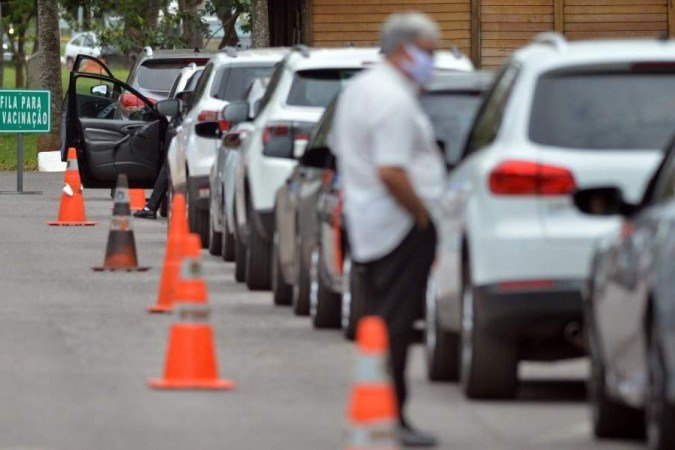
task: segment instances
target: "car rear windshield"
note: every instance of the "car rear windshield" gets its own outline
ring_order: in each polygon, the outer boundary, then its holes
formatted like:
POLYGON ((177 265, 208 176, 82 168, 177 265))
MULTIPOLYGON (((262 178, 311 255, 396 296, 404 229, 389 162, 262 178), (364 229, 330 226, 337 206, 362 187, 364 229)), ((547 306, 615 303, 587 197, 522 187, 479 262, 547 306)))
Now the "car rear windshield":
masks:
POLYGON ((246 100, 248 91, 256 79, 263 78, 269 78, 274 70, 274 64, 262 65, 247 67, 229 67, 220 71, 216 76, 216 81, 213 86, 211 96, 218 99, 230 102, 246 100))
POLYGON ((169 92, 176 78, 182 69, 193 62, 201 65, 205 64, 208 60, 201 59, 199 60, 178 60, 156 61, 148 61, 143 63, 138 69, 136 80, 137 86, 143 89, 160 92, 169 92))
POLYGON ((624 72, 612 73, 597 73, 557 74, 542 77, 537 84, 530 122, 529 135, 533 142, 544 145, 574 149, 603 150, 651 150, 664 148, 675 134, 675 73, 647 73, 643 72, 629 73, 624 72))
POLYGON ((447 162, 453 164, 458 161, 469 131, 481 102, 482 94, 478 91, 460 91, 456 92, 433 92, 425 94, 421 100, 422 107, 429 117, 432 123, 438 143, 443 148, 447 162))
POLYGON ((287 104, 292 106, 315 107, 327 107, 333 99, 340 91, 345 82, 360 70, 358 69, 323 69, 321 70, 307 70, 296 72, 287 100, 287 104))

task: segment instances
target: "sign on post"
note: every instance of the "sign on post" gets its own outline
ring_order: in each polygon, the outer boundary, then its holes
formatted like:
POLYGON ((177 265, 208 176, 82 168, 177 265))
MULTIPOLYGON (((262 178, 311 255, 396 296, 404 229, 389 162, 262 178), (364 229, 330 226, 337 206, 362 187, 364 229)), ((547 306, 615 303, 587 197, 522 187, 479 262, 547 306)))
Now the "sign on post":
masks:
POLYGON ((42 192, 35 191, 29 192, 23 191, 23 167, 24 133, 49 133, 51 129, 51 92, 47 90, 15 90, 0 90, 0 133, 17 133, 17 191, 0 191, 0 193, 38 194, 42 192))

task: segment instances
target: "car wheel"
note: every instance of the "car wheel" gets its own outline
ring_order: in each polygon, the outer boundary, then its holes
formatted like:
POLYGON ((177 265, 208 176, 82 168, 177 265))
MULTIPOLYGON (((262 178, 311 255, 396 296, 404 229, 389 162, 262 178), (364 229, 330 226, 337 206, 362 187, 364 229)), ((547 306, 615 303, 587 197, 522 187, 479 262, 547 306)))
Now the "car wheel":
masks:
MULTIPOLYGON (((235 280, 238 282, 245 282, 247 254, 247 249, 239 233, 235 232, 234 234, 235 248, 235 280)), ((235 223, 237 223, 237 216, 235 210, 235 223)))
POLYGON ((213 218, 209 218, 209 254, 216 256, 220 256, 222 253, 222 233, 216 232, 214 227, 213 218))
POLYGON ((660 450, 675 449, 675 406, 669 401, 668 388, 668 373, 665 362, 657 326, 653 324, 649 343, 648 364, 648 381, 649 379, 647 403, 645 410, 648 448, 652 450, 660 450))
POLYGON ((428 284, 426 299, 426 317, 425 340, 426 357, 428 378, 432 381, 458 381, 460 376, 459 335, 441 329, 439 322, 435 292, 435 282, 432 276, 428 284))
POLYGON ((235 238, 233 233, 229 229, 226 216, 223 219, 223 231, 221 234, 222 257, 224 261, 229 262, 235 261, 235 238))
POLYGON ((293 289, 292 307, 295 314, 299 316, 307 316, 310 312, 309 298, 310 290, 310 281, 309 268, 307 268, 302 250, 301 239, 299 235, 296 238, 296 254, 298 258, 298 283, 293 289))
POLYGON ((591 366, 591 371, 588 381, 588 390, 590 399, 591 413, 594 433, 597 438, 634 438, 644 435, 644 417, 639 411, 622 404, 610 398, 606 392, 605 377, 605 368, 601 357, 598 337, 594 327, 594 320, 589 306, 584 305, 584 320, 589 348, 589 354, 591 366))
POLYGON ((283 305, 287 306, 292 304, 293 290, 293 286, 287 283, 286 282, 283 275, 279 253, 279 236, 277 231, 275 230, 273 241, 273 246, 272 259, 273 263, 272 272, 272 282, 273 300, 275 305, 283 305))
POLYGON ((210 218, 209 211, 198 209, 196 205, 196 199, 192 198, 192 195, 188 194, 188 217, 190 232, 199 234, 203 248, 209 248, 209 240, 210 218))
POLYGON ((463 391, 468 398, 477 399, 510 399, 516 396, 518 383, 517 370, 518 364, 516 343, 511 340, 493 336, 480 329, 480 318, 475 307, 474 289, 472 283, 468 261, 463 261, 462 313, 461 348, 461 369, 460 378, 463 391))
POLYGON ((269 290, 271 287, 271 259, 272 245, 261 236, 254 223, 252 214, 249 214, 249 231, 248 235, 249 237, 246 262, 246 281, 247 285, 250 290, 269 290))
POLYGON ((333 292, 331 288, 325 284, 323 277, 321 276, 322 258, 317 247, 312 252, 310 272, 310 314, 314 327, 320 329, 324 328, 335 329, 340 328, 341 320, 341 295, 333 292))

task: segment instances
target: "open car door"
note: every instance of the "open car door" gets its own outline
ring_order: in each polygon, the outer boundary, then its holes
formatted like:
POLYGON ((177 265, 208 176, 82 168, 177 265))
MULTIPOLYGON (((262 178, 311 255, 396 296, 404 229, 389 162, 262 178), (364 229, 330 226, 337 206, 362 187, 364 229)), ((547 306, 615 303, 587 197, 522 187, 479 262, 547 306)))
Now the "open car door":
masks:
POLYGON ((111 71, 98 59, 83 55, 78 55, 71 70, 65 110, 65 148, 76 147, 83 186, 89 188, 114 188, 119 174, 127 174, 131 188, 152 188, 163 162, 163 138, 167 124, 166 119, 159 114, 149 100, 129 86, 114 77, 111 71), (133 95, 138 101, 130 106, 121 101, 124 95, 133 95))

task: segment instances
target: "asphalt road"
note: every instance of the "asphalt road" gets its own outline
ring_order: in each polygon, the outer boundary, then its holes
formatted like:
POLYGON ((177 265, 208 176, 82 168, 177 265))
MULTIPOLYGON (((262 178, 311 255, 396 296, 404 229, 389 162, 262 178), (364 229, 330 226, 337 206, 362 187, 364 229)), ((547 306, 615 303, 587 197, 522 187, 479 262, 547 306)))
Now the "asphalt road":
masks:
MULTIPOLYGON (((147 316, 143 307, 154 303, 163 256, 166 230, 164 221, 134 221, 140 263, 153 267, 148 273, 93 273, 89 267, 102 263, 112 206, 107 191, 86 191, 88 219, 100 221, 94 228, 50 228, 45 222, 56 218, 62 174, 28 173, 25 189, 43 189, 42 196, 0 195, 0 450, 13 449, 243 449, 334 450, 340 448, 345 406, 354 357, 353 347, 334 331, 314 332, 307 319, 294 317, 288 309, 273 307, 269 293, 251 293, 233 280, 233 266, 203 252, 221 373, 239 383, 233 392, 158 392, 145 387, 146 378, 161 375, 170 316, 147 316)), ((584 360, 552 365, 523 364, 520 371, 524 381, 518 400, 505 402, 466 402, 456 385, 427 383, 424 370, 422 348, 413 352, 409 376, 412 387, 410 414, 416 424, 439 435, 443 449, 570 449, 624 449, 643 448, 637 443, 594 441, 591 436, 583 379, 588 369, 584 360)), ((0 189, 14 188, 14 173, 0 173, 0 189)))

